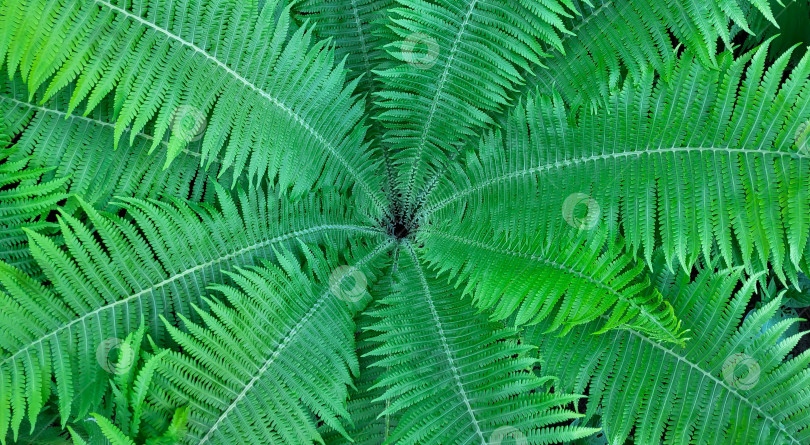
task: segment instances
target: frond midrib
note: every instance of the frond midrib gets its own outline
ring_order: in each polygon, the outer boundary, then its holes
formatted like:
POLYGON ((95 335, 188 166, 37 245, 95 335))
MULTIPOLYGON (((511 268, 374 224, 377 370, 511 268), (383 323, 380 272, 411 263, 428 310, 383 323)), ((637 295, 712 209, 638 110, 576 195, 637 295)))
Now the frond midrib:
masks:
MULTIPOLYGON (((417 198, 416 212, 420 211, 419 210, 418 204, 425 201, 431 194, 439 180, 448 170, 450 166, 461 152, 459 149, 448 162, 445 162, 442 168, 436 170, 431 176, 423 190, 420 194, 422 198, 417 198)), ((560 39, 560 45, 564 44, 569 39, 575 37, 578 30, 607 8, 613 2, 607 2, 600 7, 584 20, 571 30, 571 33, 564 33, 560 39)), ((529 95, 533 90, 534 85, 529 82, 525 82, 522 84, 517 85, 517 89, 513 97, 516 98, 522 98, 529 95)), ((510 108, 506 108, 503 112, 503 116, 507 116, 511 111, 520 106, 521 100, 512 99, 514 105, 510 108)), ((560 52, 555 47, 546 47, 545 50, 552 54, 560 52)), ((547 71, 545 67, 539 68, 547 71)), ((535 73, 533 77, 538 77, 535 73)))
MULTIPOLYGON (((653 340, 631 328, 627 328, 617 331, 617 335, 621 335, 623 331, 635 336, 654 347, 695 369, 718 385, 722 386, 741 401, 752 408, 761 416, 790 438, 793 443, 799 445, 802 443, 787 431, 783 425, 767 413, 758 405, 750 400, 728 385, 722 380, 717 378, 711 373, 706 371, 697 364, 691 361, 685 356, 678 354, 673 350, 653 340)), ((600 315, 600 318, 607 319, 605 315, 600 315)))
POLYGON ((330 153, 355 180, 358 185, 365 191, 379 209, 384 210, 384 206, 367 182, 363 180, 357 171, 337 150, 326 138, 291 108, 278 99, 257 86, 232 69, 226 64, 193 43, 143 18, 104 0, 93 0, 97 4, 104 5, 113 11, 121 14, 130 19, 141 23, 193 50, 208 59, 235 79, 250 89, 254 91, 266 99, 272 104, 286 113, 296 122, 320 142, 323 147, 330 153))
POLYGON ((414 191, 413 184, 415 180, 417 165, 420 162, 427 139, 432 126, 433 119, 451 67, 454 61, 458 46, 463 36, 466 32, 469 22, 478 0, 468 1, 468 10, 461 25, 451 48, 448 58, 441 76, 439 80, 434 98, 431 101, 430 108, 416 151, 409 175, 407 187, 406 205, 408 206, 409 210, 413 209, 411 199, 414 191))
POLYGON ((585 280, 594 285, 609 292, 619 300, 631 306, 645 316, 644 318, 657 326, 662 334, 667 334, 673 342, 681 341, 656 319, 657 318, 643 307, 628 299, 615 289, 599 280, 575 270, 557 262, 538 256, 506 249, 500 249, 482 242, 476 241, 453 235, 433 229, 425 229, 425 232, 439 236, 449 240, 490 251, 494 253, 540 262, 556 269, 585 280))
MULTIPOLYGON (((592 11, 590 15, 571 29, 571 33, 564 33, 560 39, 561 46, 568 40, 577 36, 580 29, 585 26, 592 20, 604 12, 609 6, 613 5, 614 1, 607 1, 598 8, 592 11)), ((517 91, 513 96, 513 103, 516 104, 512 109, 518 106, 523 98, 533 93, 538 83, 527 81, 517 87, 517 91)), ((568 53, 564 56, 576 59, 589 49, 584 44, 581 49, 574 55, 568 53)), ((562 56, 558 49, 548 45, 545 49, 554 57, 558 57, 562 56)), ((556 84, 557 78, 563 73, 560 71, 552 73, 552 86, 556 84)), ((627 2, 615 15, 620 16, 626 8, 630 7, 631 3, 627 2)), ((531 77, 538 81, 542 81, 539 77, 539 72, 537 73, 532 73, 531 77)), ((542 71, 547 73, 551 71, 541 66, 542 71)))
MULTIPOLYGON (((4 101, 8 101, 27 108, 45 113, 55 114, 65 119, 78 120, 102 127, 115 128, 115 124, 110 122, 71 113, 70 114, 55 108, 50 108, 3 95, 0 95, 0 102, 4 101)), ((150 142, 154 141, 154 137, 147 133, 141 131, 134 134, 135 138, 140 138, 150 142)), ((201 157, 201 153, 189 150, 184 147, 181 151, 185 154, 195 157, 201 157)), ((165 147, 169 145, 165 140, 158 143, 165 147)), ((211 160, 216 163, 221 163, 220 159, 217 157, 211 160)), ((122 133, 130 133, 130 128, 125 128, 122 133)))
POLYGON ((127 297, 102 306, 79 317, 42 336, 22 347, 13 354, 0 361, 0 367, 12 361, 19 355, 36 345, 91 317, 97 314, 141 297, 167 285, 187 275, 257 249, 276 243, 302 236, 329 230, 350 230, 368 233, 381 233, 380 228, 346 225, 320 225, 311 228, 290 232, 286 234, 263 240, 246 247, 236 250, 205 263, 199 264, 174 274, 160 282, 127 297))
MULTIPOLYGON (((244 384, 244 388, 222 413, 200 441, 198 445, 206 443, 239 402, 269 368, 306 323, 315 313, 319 309, 326 299, 332 292, 331 288, 328 288, 311 307, 307 313, 293 326, 271 355, 257 371, 250 381, 244 384)), ((353 267, 359 269, 393 244, 396 242, 390 239, 386 239, 367 255, 355 263, 353 267)), ((349 275, 344 275, 337 283, 338 285, 349 275)))
POLYGON ((516 178, 536 173, 554 170, 596 161, 616 159, 666 153, 717 152, 731 154, 783 156, 810 160, 810 155, 797 152, 762 150, 725 147, 695 147, 685 146, 648 150, 638 150, 604 154, 547 163, 529 168, 518 170, 489 179, 481 183, 460 189, 434 205, 426 208, 420 213, 420 218, 424 219, 452 203, 464 197, 498 183, 507 181, 516 178))
POLYGON ((456 365, 445 336, 441 321, 434 305, 426 278, 412 245, 409 241, 405 241, 408 253, 414 264, 419 277, 422 290, 434 321, 451 371, 452 372, 458 393, 466 407, 475 428, 476 434, 480 437, 482 445, 488 445, 484 437, 463 385, 461 381, 460 371, 456 365))
POLYGON ((351 0, 351 10, 355 21, 355 25, 362 53, 362 56, 366 72, 366 73, 370 73, 372 71, 367 44, 360 20, 359 13, 357 6, 357 0, 351 0))

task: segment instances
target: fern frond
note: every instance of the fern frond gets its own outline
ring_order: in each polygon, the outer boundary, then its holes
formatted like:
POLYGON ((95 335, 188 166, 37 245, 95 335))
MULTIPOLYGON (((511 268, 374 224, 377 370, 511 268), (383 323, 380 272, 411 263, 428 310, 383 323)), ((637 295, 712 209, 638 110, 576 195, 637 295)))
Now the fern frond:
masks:
POLYGON ((9 147, 12 133, 0 118, 0 234, 0 261, 7 263, 28 273, 34 273, 37 269, 28 251, 24 227, 41 230, 52 226, 43 219, 57 203, 66 198, 65 187, 65 179, 46 181, 42 180, 49 170, 31 165, 30 158, 20 155, 17 146, 9 147))
POLYGON ((538 346, 545 370, 560 377, 559 389, 565 391, 589 391, 586 416, 600 412, 609 443, 622 443, 634 429, 634 443, 783 444, 806 444, 810 439, 810 397, 807 389, 810 384, 810 352, 805 351, 794 357, 789 353, 804 334, 785 333, 800 320, 793 318, 773 322, 782 298, 777 298, 745 317, 746 307, 756 289, 755 279, 745 280, 740 289, 741 269, 718 271, 711 267, 701 270, 693 281, 683 272, 671 276, 662 261, 656 260, 654 280, 693 334, 686 348, 660 344, 644 333, 630 329, 613 331, 600 336, 591 335, 600 328, 596 322, 573 329, 565 338, 544 335, 542 325, 528 329, 525 340, 538 346))
MULTIPOLYGON (((161 159, 148 153, 154 137, 143 132, 137 134, 132 144, 124 137, 117 150, 113 150, 115 120, 111 101, 104 100, 86 116, 66 113, 71 95, 70 89, 61 90, 42 105, 35 98, 29 98, 27 88, 19 79, 10 80, 0 79, 0 118, 9 123, 11 133, 20 135, 15 145, 16 153, 11 159, 30 158, 28 166, 51 169, 42 179, 67 178, 67 192, 78 195, 98 209, 115 210, 110 204, 114 197, 134 197, 142 199, 168 197, 186 198, 195 201, 215 201, 214 187, 208 182, 217 180, 218 167, 205 171, 200 164, 200 141, 193 141, 173 162, 171 170, 161 169, 161 159)), ((167 143, 164 139, 159 146, 164 151, 167 143)))
POLYGON ((351 417, 351 425, 346 428, 347 436, 326 426, 322 434, 325 445, 378 445, 387 441, 397 424, 399 415, 384 412, 390 401, 384 397, 385 388, 374 385, 386 369, 373 365, 378 359, 369 353, 377 346, 372 339, 378 334, 370 328, 378 320, 370 315, 379 305, 380 300, 393 292, 393 277, 398 267, 401 248, 399 245, 394 254, 394 262, 373 286, 369 290, 373 305, 367 308, 356 317, 356 349, 358 357, 359 371, 353 382, 353 388, 349 390, 347 410, 351 417))
POLYGON ((561 50, 560 35, 566 32, 561 19, 567 12, 559 1, 441 0, 429 3, 421 0, 399 0, 399 7, 392 9, 393 32, 402 40, 390 45, 389 52, 400 62, 379 74, 386 89, 379 92, 380 119, 386 128, 384 142, 393 156, 396 172, 407 214, 414 209, 414 194, 422 189, 425 178, 469 137, 493 121, 492 114, 508 102, 508 91, 522 80, 519 70, 538 65, 547 54, 542 47, 542 41, 561 50))
POLYGON ((108 419, 98 414, 94 414, 93 417, 99 426, 104 435, 105 438, 109 441, 110 445, 135 445, 131 438, 124 433, 108 419))
POLYGON ((693 265, 701 252, 709 258, 715 242, 728 265, 740 261, 753 271, 770 262, 781 277, 794 275, 807 248, 810 226, 810 158, 803 146, 802 131, 810 120, 810 57, 807 53, 790 73, 784 71, 790 52, 783 55, 771 68, 764 68, 767 45, 734 61, 728 53, 719 57, 720 71, 706 68, 687 53, 678 62, 669 81, 655 81, 652 75, 626 85, 610 98, 610 108, 593 115, 568 114, 558 98, 536 97, 513 113, 503 134, 495 132, 484 138, 478 154, 471 154, 463 171, 457 168, 446 175, 421 212, 423 219, 448 220, 468 211, 473 220, 490 221, 497 231, 531 231, 563 224, 577 205, 587 202, 588 216, 614 234, 623 232, 634 252, 641 251, 649 263, 655 247, 662 245, 669 265, 677 259, 685 268, 693 265), (502 196, 500 210, 486 204, 502 196))
POLYGON ((47 404, 41 415, 43 419, 32 430, 28 422, 24 421, 16 444, 35 445, 65 445, 69 436, 65 430, 61 428, 57 421, 60 416, 52 404, 47 404))
POLYGON ((292 185, 296 196, 318 184, 338 185, 342 190, 357 186, 357 193, 382 212, 381 189, 373 156, 364 148, 363 105, 352 96, 353 84, 346 85, 343 65, 334 66, 334 53, 323 43, 312 44, 311 28, 301 28, 291 34, 289 8, 271 0, 258 12, 256 2, 211 2, 203 0, 166 4, 153 0, 71 0, 66 2, 3 0, 0 4, 0 54, 5 54, 10 74, 18 68, 31 93, 47 83, 46 99, 75 80, 76 87, 69 103, 68 114, 85 100, 89 111, 114 90, 115 136, 116 142, 129 130, 130 144, 150 121, 154 121, 152 151, 169 131, 167 163, 172 161, 187 144, 190 136, 205 126, 200 161, 208 165, 218 157, 223 169, 233 169, 235 178, 244 172, 257 182, 266 175, 278 181, 282 190, 292 185))
MULTIPOLYGON (((155 389, 157 405, 173 407, 189 405, 190 409, 188 443, 202 445, 212 443, 238 443, 264 445, 274 443, 309 443, 320 440, 315 418, 345 434, 341 419, 350 418, 344 406, 352 374, 358 374, 358 365, 354 347, 354 306, 344 301, 334 289, 350 276, 345 274, 332 278, 332 270, 339 266, 338 258, 303 249, 307 269, 288 252, 278 255, 279 267, 269 265, 230 275, 237 286, 215 286, 223 297, 222 301, 208 301, 211 315, 197 308, 205 323, 204 328, 184 319, 188 334, 166 323, 175 341, 183 348, 184 354, 171 353, 157 372, 165 378, 155 389)), ((386 260, 386 253, 393 241, 387 240, 370 247, 357 245, 346 256, 347 265, 372 280, 386 260)))
POLYGON ((207 285, 224 282, 224 272, 274 258, 275 250, 284 246, 295 247, 300 241, 329 243, 336 246, 346 245, 347 239, 361 237, 382 238, 380 230, 359 213, 344 208, 334 194, 314 195, 296 204, 264 196, 259 189, 239 195, 239 205, 220 187, 218 208, 149 202, 129 198, 121 202, 135 223, 117 217, 103 216, 83 203, 90 224, 84 224, 71 215, 63 214, 59 220, 65 247, 59 247, 47 237, 29 231, 32 254, 54 287, 43 287, 10 266, 0 263, 0 284, 9 291, 1 295, 0 330, 7 334, 0 337, 0 396, 0 438, 5 437, 9 424, 16 435, 23 416, 27 412, 32 424, 50 392, 51 375, 55 378, 62 423, 67 421, 71 413, 86 414, 100 396, 106 373, 96 360, 96 352, 105 339, 124 337, 143 321, 148 323, 151 335, 158 343, 167 336, 158 316, 174 319, 174 314, 195 319, 190 305, 204 306, 203 296, 207 285))
MULTIPOLYGON (((376 116, 379 112, 372 100, 373 93, 382 87, 376 73, 393 63, 383 47, 395 40, 395 35, 385 27, 389 24, 388 10, 397 4, 395 0, 304 0, 293 2, 292 9, 294 15, 303 26, 310 22, 314 22, 314 33, 319 38, 327 38, 335 44, 335 55, 337 60, 345 60, 348 79, 357 81, 357 94, 366 97, 366 115, 376 116)), ((369 151, 382 160, 385 171, 384 188, 389 207, 395 202, 395 177, 390 148, 379 143, 384 129, 377 119, 369 119, 366 139, 370 141, 369 151)))
POLYGON ((389 401, 384 398, 384 388, 375 387, 376 380, 381 376, 383 369, 373 366, 377 358, 366 356, 376 345, 369 340, 374 337, 374 332, 367 329, 376 321, 372 317, 363 315, 357 321, 357 331, 355 335, 357 339, 356 351, 359 358, 359 375, 353 381, 354 388, 349 391, 347 408, 351 421, 351 426, 346 428, 346 435, 329 428, 324 428, 322 435, 325 443, 329 445, 378 445, 386 442, 396 427, 398 415, 384 412, 389 401))
POLYGON ((562 335, 576 325, 588 322, 609 314, 600 333, 628 324, 663 341, 680 343, 684 341, 679 322, 669 305, 644 277, 644 266, 625 253, 623 242, 609 240, 604 230, 591 237, 585 232, 569 232, 523 235, 498 233, 479 220, 466 219, 423 229, 419 238, 425 247, 419 251, 439 273, 448 272, 457 286, 464 285, 464 294, 472 294, 474 304, 483 309, 491 309, 493 319, 503 320, 513 315, 515 325, 534 324, 547 319, 551 320, 549 330, 554 331, 562 328, 562 335))
POLYGON ((359 79, 357 93, 368 94, 375 90, 373 70, 377 70, 386 59, 386 53, 383 47, 386 42, 382 28, 387 22, 389 9, 396 4, 396 0, 304 0, 293 3, 293 12, 298 19, 304 23, 308 20, 315 22, 315 32, 319 37, 334 39, 336 60, 347 59, 345 64, 351 79, 359 79))
POLYGON ((87 438, 85 442, 83 436, 70 427, 71 436, 76 444, 90 442, 94 444, 119 443, 135 443, 149 445, 175 445, 184 434, 188 416, 188 407, 182 407, 175 410, 170 422, 164 422, 156 429, 147 416, 155 417, 153 411, 145 401, 158 366, 169 351, 164 349, 155 354, 145 353, 143 346, 146 328, 142 325, 138 330, 130 333, 120 344, 117 365, 123 364, 110 380, 111 392, 105 398, 104 402, 91 417, 73 425, 80 430, 83 425, 87 438))
POLYGON ((513 330, 487 320, 485 315, 476 313, 451 287, 427 274, 410 244, 406 244, 398 269, 392 294, 380 300, 380 308, 371 313, 379 320, 370 328, 380 333, 372 340, 379 345, 370 355, 380 358, 374 366, 385 369, 376 386, 386 388, 380 399, 390 399, 390 404, 381 414, 399 413, 396 428, 386 443, 409 444, 434 443, 454 444, 469 443, 496 443, 508 436, 520 443, 543 444, 569 441, 593 434, 594 429, 574 427, 564 423, 579 416, 564 407, 581 396, 547 392, 546 387, 551 378, 539 378, 531 372, 536 361, 528 357, 529 348, 517 342, 513 330))
MULTIPOLYGON (((753 15, 750 25, 751 32, 744 36, 744 40, 741 46, 742 50, 747 51, 756 47, 769 40, 773 39, 772 50, 768 57, 771 62, 795 45, 810 42, 810 29, 806 25, 810 18, 810 3, 806 0, 791 0, 779 2, 769 0, 777 24, 771 22, 761 15, 753 15)), ((791 62, 798 62, 798 58, 794 53, 791 62)))
POLYGON ((637 80, 642 78, 646 70, 653 70, 668 80, 677 57, 676 44, 685 47, 707 66, 717 67, 717 45, 720 40, 728 50, 732 47, 729 24, 734 23, 736 27, 749 31, 754 24, 765 23, 772 25, 775 19, 769 3, 749 0, 712 1, 654 0, 572 0, 574 15, 563 18, 564 25, 573 33, 562 37, 563 53, 550 49, 551 58, 546 61, 549 69, 535 69, 513 97, 514 103, 525 102, 526 96, 539 91, 546 95, 559 94, 572 107, 583 105, 593 111, 598 110, 626 77, 637 80))

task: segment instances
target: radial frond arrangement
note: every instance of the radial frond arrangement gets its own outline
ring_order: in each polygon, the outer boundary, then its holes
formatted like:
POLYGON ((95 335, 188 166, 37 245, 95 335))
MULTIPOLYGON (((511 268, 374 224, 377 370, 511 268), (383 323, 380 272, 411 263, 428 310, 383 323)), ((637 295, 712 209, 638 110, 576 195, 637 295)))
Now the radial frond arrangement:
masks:
POLYGON ((380 308, 371 313, 379 320, 368 328, 380 334, 370 340, 378 346, 368 354, 379 359, 372 366, 384 369, 376 385, 386 390, 379 398, 386 400, 386 408, 379 415, 397 415, 397 426, 386 440, 406 444, 435 443, 491 443, 503 440, 509 431, 519 431, 522 439, 537 443, 572 440, 590 435, 594 431, 584 428, 550 426, 577 417, 573 413, 562 408, 579 396, 547 392, 550 377, 539 378, 533 374, 534 359, 527 356, 531 346, 518 344, 514 329, 505 328, 479 314, 458 296, 448 284, 427 277, 424 267, 411 244, 406 242, 391 295, 380 299, 380 308), (474 331, 466 330, 465 326, 478 326, 474 331))
POLYGON ((720 0, 0 0, 0 445, 47 443, 138 445, 325 444, 713 445, 810 443, 810 344, 805 334, 810 300, 810 114, 810 0, 720 0))

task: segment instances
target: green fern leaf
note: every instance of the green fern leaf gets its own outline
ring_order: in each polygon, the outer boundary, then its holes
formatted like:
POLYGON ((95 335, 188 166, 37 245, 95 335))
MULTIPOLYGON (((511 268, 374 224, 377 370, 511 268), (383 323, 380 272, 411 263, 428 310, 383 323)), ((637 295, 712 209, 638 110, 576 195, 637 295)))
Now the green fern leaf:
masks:
POLYGON ((93 414, 93 418, 95 419, 104 435, 109 441, 111 445, 136 445, 133 441, 112 423, 109 419, 97 414, 93 414))
MULTIPOLYGON (((42 104, 35 99, 29 99, 27 88, 18 78, 11 81, 0 79, 0 118, 9 123, 12 134, 21 133, 14 146, 15 151, 10 160, 29 158, 29 167, 52 169, 42 179, 67 178, 67 192, 78 195, 98 209, 115 210, 110 204, 114 197, 159 198, 166 196, 186 197, 194 201, 215 202, 214 187, 209 183, 216 180, 218 169, 214 167, 207 173, 200 164, 200 141, 193 141, 173 163, 171 170, 162 170, 159 158, 147 154, 154 137, 143 132, 137 134, 132 144, 124 137, 117 150, 113 150, 115 120, 111 102, 105 99, 87 117, 67 113, 71 91, 65 90, 56 93, 53 98, 42 104)), ((168 142, 162 141, 160 147, 164 150, 168 142)))
POLYGON ((6 64, 10 74, 18 68, 32 93, 47 82, 46 100, 73 81, 76 85, 67 112, 71 113, 84 99, 90 111, 109 93, 114 92, 115 142, 128 132, 131 144, 150 120, 155 120, 151 150, 156 149, 168 131, 167 164, 172 161, 205 124, 200 161, 208 166, 218 158, 223 169, 233 169, 237 178, 243 171, 256 181, 266 176, 276 179, 282 189, 293 185, 298 196, 316 184, 339 184, 343 189, 351 185, 379 211, 383 211, 378 178, 372 173, 377 163, 363 147, 364 128, 360 123, 363 107, 352 95, 354 84, 344 85, 345 75, 342 65, 334 66, 334 54, 322 43, 312 44, 311 30, 305 27, 291 33, 289 10, 276 0, 268 1, 259 12, 254 2, 209 2, 173 3, 167 8, 156 8, 147 2, 132 3, 115 0, 73 0, 66 2, 3 0, 0 4, 0 25, 5 31, 0 39, 0 54, 7 54, 6 64), (281 128, 284 137, 276 137, 281 128))
POLYGON ((60 247, 47 237, 29 231, 32 254, 54 287, 43 287, 9 265, 0 262, 0 284, 9 291, 0 294, 0 328, 9 334, 0 338, 0 422, 0 437, 4 437, 10 424, 15 436, 26 411, 33 423, 50 391, 51 374, 55 379, 63 426, 71 414, 85 415, 101 396, 108 373, 98 361, 98 352, 106 340, 124 337, 143 321, 148 321, 151 336, 160 342, 166 335, 158 316, 173 320, 178 316, 196 319, 191 308, 192 304, 205 307, 203 297, 207 284, 224 282, 223 273, 236 267, 247 267, 275 257, 274 249, 304 241, 313 242, 322 241, 337 246, 345 245, 348 237, 379 236, 379 228, 366 225, 363 216, 335 207, 335 195, 313 197, 301 204, 264 196, 260 190, 239 196, 239 206, 220 188, 220 210, 178 203, 173 205, 129 199, 121 201, 134 220, 134 224, 120 218, 104 216, 81 203, 92 225, 84 224, 71 215, 63 214, 59 222, 65 247, 60 247))
MULTIPOLYGON (((322 435, 325 445, 378 445, 386 442, 395 428, 398 421, 398 414, 383 413, 391 401, 384 397, 385 388, 374 385, 385 369, 373 365, 378 360, 370 353, 378 345, 372 341, 377 333, 370 328, 376 320, 370 313, 377 307, 363 311, 356 318, 356 350, 358 357, 359 375, 355 377, 350 390, 346 409, 350 416, 350 426, 346 428, 346 435, 327 427, 322 428, 322 435)), ((379 300, 392 292, 394 267, 389 267, 388 271, 381 274, 380 278, 369 291, 375 306, 379 306, 379 300)))
POLYGON ((576 325, 591 321, 610 312, 600 333, 627 324, 665 341, 683 343, 683 333, 670 305, 643 278, 644 266, 625 253, 621 242, 608 242, 604 231, 589 240, 586 232, 553 233, 548 236, 507 236, 493 231, 479 221, 466 220, 459 224, 445 224, 423 230, 420 240, 424 245, 423 255, 440 274, 447 271, 458 285, 465 284, 464 292, 472 294, 475 305, 483 309, 491 309, 493 318, 502 320, 516 314, 515 325, 532 324, 551 318, 550 332, 563 328, 562 335, 576 325))
POLYGON ((565 338, 543 335, 543 325, 527 329, 525 337, 529 343, 539 345, 544 367, 560 377, 560 389, 564 391, 582 391, 589 387, 587 416, 600 412, 609 443, 623 443, 634 428, 635 443, 658 443, 661 436, 665 445, 695 441, 700 443, 779 444, 804 444, 810 440, 810 419, 805 415, 810 406, 806 391, 809 381, 810 352, 805 351, 795 357, 788 354, 804 334, 785 335, 786 331, 800 320, 788 318, 776 323, 768 323, 779 307, 782 298, 776 298, 742 320, 746 306, 755 291, 755 280, 746 280, 739 290, 734 290, 741 278, 741 270, 717 271, 710 267, 701 270, 692 282, 685 273, 669 274, 662 261, 657 260, 654 279, 692 332, 693 338, 685 348, 660 344, 644 333, 630 329, 613 331, 600 336, 591 335, 600 327, 598 323, 577 327, 565 338))
POLYGON ((43 182, 42 177, 48 173, 48 169, 33 166, 30 157, 20 156, 20 152, 16 145, 9 147, 12 134, 0 119, 0 234, 0 261, 5 262, 28 273, 34 273, 37 269, 27 250, 27 242, 23 227, 42 230, 51 226, 43 219, 57 203, 66 198, 65 189, 65 179, 57 179, 43 182))
POLYGON ((493 132, 482 140, 479 153, 469 155, 465 167, 450 170, 430 194, 419 219, 445 221, 469 211, 468 220, 491 221, 497 233, 526 232, 569 224, 585 230, 602 223, 612 235, 624 233, 633 251, 641 251, 648 262, 657 246, 663 246, 668 264, 693 265, 699 254, 709 257, 716 242, 729 266, 739 257, 750 271, 762 270, 769 262, 781 278, 794 277, 808 245, 810 211, 808 157, 796 136, 810 119, 810 55, 806 54, 788 76, 784 68, 791 53, 784 54, 769 70, 764 68, 767 45, 734 61, 727 53, 720 58, 721 71, 706 68, 686 53, 679 61, 669 82, 657 81, 649 74, 639 83, 629 82, 611 98, 610 109, 594 115, 568 114, 558 98, 536 97, 511 114, 505 133, 493 132), (509 210, 481 204, 494 196, 508 197, 509 210), (586 204, 586 215, 572 215, 577 204, 586 204))
POLYGON ((378 93, 381 112, 378 117, 386 128, 384 144, 392 154, 397 181, 407 214, 414 210, 416 192, 422 189, 426 174, 431 172, 467 138, 494 121, 491 116, 508 102, 507 92, 523 79, 518 70, 541 64, 541 59, 548 56, 543 47, 543 42, 562 51, 560 35, 567 32, 560 18, 566 14, 565 8, 555 0, 543 1, 444 0, 428 3, 422 0, 399 0, 400 6, 391 10, 393 31, 401 39, 390 46, 389 51, 399 63, 379 74, 385 88, 378 93))
POLYGON ((520 443, 546 443, 572 440, 592 434, 596 430, 559 425, 578 416, 564 408, 580 396, 549 393, 544 389, 550 378, 537 378, 531 373, 535 361, 527 356, 528 348, 517 343, 512 330, 487 321, 485 316, 478 314, 454 293, 451 287, 426 275, 413 247, 406 242, 391 294, 380 301, 381 307, 372 313, 379 320, 370 328, 380 333, 372 341, 380 345, 369 354, 379 358, 374 367, 385 368, 376 386, 385 387, 385 393, 377 400, 391 400, 381 415, 398 413, 397 425, 386 443, 410 444, 429 443, 498 443, 508 437, 520 443))
MULTIPOLYGON (((216 286, 224 300, 208 302, 212 315, 197 309, 205 321, 205 328, 184 319, 188 334, 165 323, 185 354, 171 353, 159 371, 164 378, 162 384, 155 388, 157 403, 168 406, 190 406, 188 443, 200 444, 234 442, 252 444, 285 443, 308 443, 321 440, 312 415, 329 426, 345 434, 340 418, 350 418, 344 407, 351 376, 359 371, 354 348, 354 323, 352 317, 357 308, 354 303, 344 301, 334 289, 350 276, 347 272, 333 278, 330 270, 339 270, 334 255, 328 260, 318 253, 304 249, 307 270, 289 252, 278 254, 279 267, 269 265, 231 275, 237 286, 216 286)), ((346 264, 371 279, 386 259, 385 252, 392 242, 386 241, 373 247, 357 246, 348 254, 346 264)))

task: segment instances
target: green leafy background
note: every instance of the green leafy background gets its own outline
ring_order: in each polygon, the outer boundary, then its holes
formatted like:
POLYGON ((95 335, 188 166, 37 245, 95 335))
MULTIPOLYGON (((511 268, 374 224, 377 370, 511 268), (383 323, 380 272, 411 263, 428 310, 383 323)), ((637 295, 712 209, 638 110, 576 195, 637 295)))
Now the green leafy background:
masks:
POLYGON ((810 340, 806 339, 810 235, 810 5, 806 0, 191 0, 0 0, 0 444, 193 444, 797 444, 810 444, 810 340))

